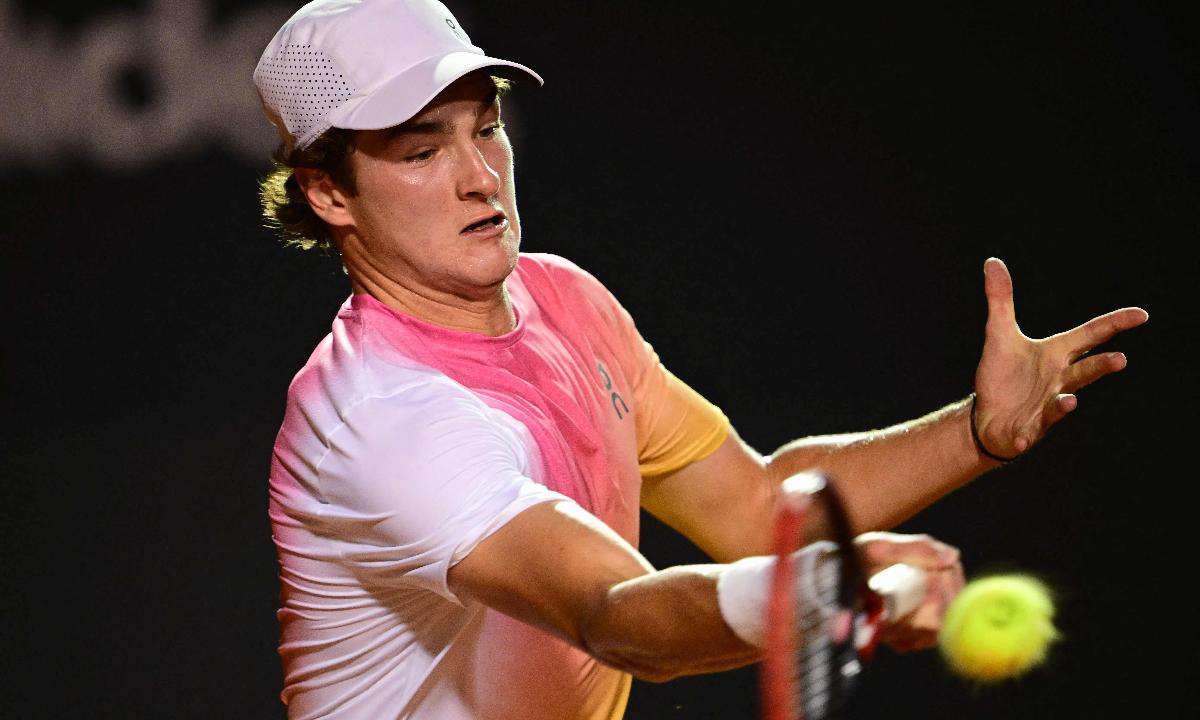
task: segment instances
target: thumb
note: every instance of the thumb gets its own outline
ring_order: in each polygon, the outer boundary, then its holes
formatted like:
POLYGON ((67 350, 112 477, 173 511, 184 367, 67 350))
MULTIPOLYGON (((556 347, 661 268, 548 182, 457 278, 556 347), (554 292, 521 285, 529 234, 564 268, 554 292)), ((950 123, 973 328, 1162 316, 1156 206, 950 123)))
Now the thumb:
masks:
POLYGON ((990 334, 1003 331, 1016 325, 1012 279, 1004 262, 998 258, 992 257, 986 260, 983 267, 984 277, 984 289, 988 307, 988 314, 986 330, 990 334))

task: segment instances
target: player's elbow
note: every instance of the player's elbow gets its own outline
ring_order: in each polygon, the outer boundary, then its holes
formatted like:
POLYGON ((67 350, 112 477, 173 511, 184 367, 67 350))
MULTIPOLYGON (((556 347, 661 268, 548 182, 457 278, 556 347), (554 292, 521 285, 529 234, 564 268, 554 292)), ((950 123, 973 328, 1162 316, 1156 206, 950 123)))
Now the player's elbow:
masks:
POLYGON ((737 640, 721 620, 715 602, 712 577, 693 569, 676 568, 615 586, 599 597, 578 627, 585 649, 600 661, 650 682, 664 682, 682 676, 728 669, 754 661, 756 651, 737 640))
POLYGON ((717 642, 696 642, 699 638, 683 638, 669 631, 656 635, 652 634, 645 636, 638 634, 631 640, 617 635, 599 636, 584 643, 588 652, 603 663, 629 673, 641 681, 662 683, 684 676, 721 671, 743 666, 759 659, 759 651, 736 641, 730 648, 720 648, 717 642))
POLYGON ((639 680, 655 683, 661 683, 669 681, 689 673, 686 664, 656 651, 652 648, 644 648, 609 640, 599 640, 586 643, 586 650, 595 658, 607 665, 629 673, 639 680))
POLYGON ((631 674, 640 680, 651 682, 664 682, 688 673, 687 663, 673 650, 668 638, 673 634, 655 626, 660 625, 661 611, 640 592, 629 592, 630 586, 616 586, 599 595, 583 615, 578 626, 580 640, 588 653, 605 664, 631 674))

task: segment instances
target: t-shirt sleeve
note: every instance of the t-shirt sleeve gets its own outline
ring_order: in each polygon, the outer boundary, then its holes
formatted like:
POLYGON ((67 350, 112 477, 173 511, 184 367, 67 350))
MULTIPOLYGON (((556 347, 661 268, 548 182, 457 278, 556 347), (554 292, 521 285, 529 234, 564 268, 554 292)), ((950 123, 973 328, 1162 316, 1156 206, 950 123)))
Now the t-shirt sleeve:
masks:
POLYGON ((575 274, 585 293, 590 294, 603 318, 603 325, 615 337, 614 348, 632 385, 638 447, 639 470, 643 477, 653 477, 668 473, 708 456, 720 446, 730 431, 730 422, 721 410, 669 371, 660 360, 652 345, 641 336, 631 315, 597 279, 568 261, 556 258, 557 262, 575 274))
POLYGON ((643 341, 647 364, 634 390, 640 471, 643 477, 656 477, 676 470, 712 454, 728 436, 730 423, 722 411, 669 371, 659 360, 652 347, 643 341))
POLYGON ((531 480, 529 453, 515 430, 469 392, 445 382, 413 385, 389 396, 364 399, 344 412, 344 423, 328 436, 328 451, 318 467, 322 502, 319 533, 326 538, 343 561, 358 574, 385 586, 423 588, 458 603, 446 580, 449 569, 468 554, 483 540, 525 509, 544 502, 569 499, 531 480))

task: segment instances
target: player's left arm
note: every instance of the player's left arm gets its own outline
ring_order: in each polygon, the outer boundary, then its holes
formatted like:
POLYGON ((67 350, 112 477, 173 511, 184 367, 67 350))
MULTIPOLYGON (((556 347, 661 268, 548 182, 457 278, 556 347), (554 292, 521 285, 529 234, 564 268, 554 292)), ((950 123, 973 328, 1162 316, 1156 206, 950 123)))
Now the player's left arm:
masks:
POLYGON ((889 529, 997 463, 981 455, 973 443, 966 414, 970 405, 964 400, 913 421, 876 431, 804 438, 788 444, 767 457, 760 454, 731 430, 722 444, 709 455, 669 473, 643 480, 642 506, 720 562, 768 552, 775 503, 783 480, 803 470, 820 469, 837 479, 855 533, 889 529))
MULTIPOLYGON (((647 510, 688 537, 711 556, 721 561, 767 552, 774 502, 782 480, 805 469, 819 468, 837 478, 856 532, 892 528, 954 489, 1001 463, 981 450, 971 429, 971 398, 951 404, 928 415, 881 430, 805 438, 789 443, 766 458, 731 432, 714 452, 685 466, 645 480, 641 502, 647 510)), ((1126 366, 1122 352, 1088 353, 1120 332, 1141 325, 1149 316, 1136 306, 1107 313, 1068 331, 1037 340, 1024 335, 1016 324, 1011 277, 1003 263, 993 257, 983 265, 988 312, 982 356, 976 374, 976 418, 979 438, 990 455, 1015 456, 1028 451, 1054 425, 1077 406, 1077 390, 1126 366)))

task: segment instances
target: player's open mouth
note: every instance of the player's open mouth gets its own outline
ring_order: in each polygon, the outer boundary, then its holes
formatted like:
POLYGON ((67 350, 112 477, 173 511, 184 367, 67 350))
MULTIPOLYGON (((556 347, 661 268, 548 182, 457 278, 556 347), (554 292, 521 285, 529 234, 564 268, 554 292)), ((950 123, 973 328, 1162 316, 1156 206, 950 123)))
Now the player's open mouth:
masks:
POLYGON ((484 234, 507 226, 507 221, 503 213, 496 213, 469 224, 460 231, 461 234, 473 234, 477 233, 484 234))

